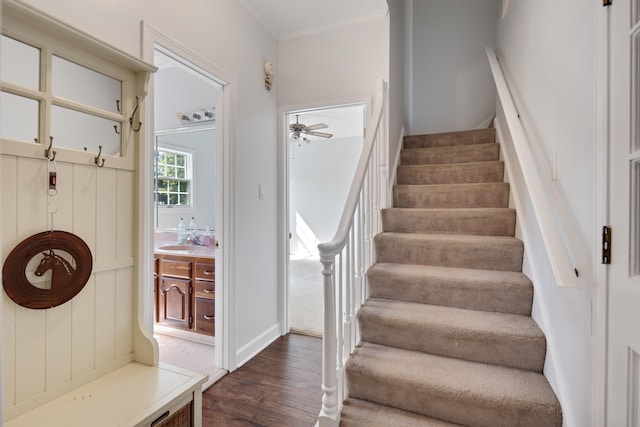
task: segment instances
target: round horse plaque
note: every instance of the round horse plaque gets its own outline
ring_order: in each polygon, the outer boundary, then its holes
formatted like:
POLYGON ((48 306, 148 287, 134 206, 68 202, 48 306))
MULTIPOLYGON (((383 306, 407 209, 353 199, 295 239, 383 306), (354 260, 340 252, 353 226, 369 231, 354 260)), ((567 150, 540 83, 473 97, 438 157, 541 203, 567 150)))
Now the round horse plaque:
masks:
POLYGON ((92 256, 89 248, 84 241, 77 236, 68 232, 55 230, 36 234, 26 239, 13 249, 6 259, 3 268, 3 286, 7 294, 13 301, 22 306, 33 309, 44 309, 54 307, 68 301, 80 292, 87 282, 92 272, 92 256))

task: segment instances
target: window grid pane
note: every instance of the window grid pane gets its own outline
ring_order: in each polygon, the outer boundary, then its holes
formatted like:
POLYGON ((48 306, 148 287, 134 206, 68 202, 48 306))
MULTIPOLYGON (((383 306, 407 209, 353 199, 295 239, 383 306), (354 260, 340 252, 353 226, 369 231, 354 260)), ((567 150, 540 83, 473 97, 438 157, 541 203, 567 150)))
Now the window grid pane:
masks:
POLYGON ((155 199, 157 204, 161 206, 190 206, 190 185, 188 165, 189 166, 188 155, 164 150, 158 150, 156 154, 156 192, 155 199))

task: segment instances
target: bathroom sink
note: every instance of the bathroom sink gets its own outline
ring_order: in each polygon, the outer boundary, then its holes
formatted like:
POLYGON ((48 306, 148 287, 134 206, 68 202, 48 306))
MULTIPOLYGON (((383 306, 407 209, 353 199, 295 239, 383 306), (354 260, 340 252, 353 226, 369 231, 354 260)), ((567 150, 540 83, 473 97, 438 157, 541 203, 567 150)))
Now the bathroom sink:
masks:
POLYGON ((186 245, 168 245, 164 246, 158 247, 159 250, 168 251, 169 251, 190 252, 195 250, 196 249, 194 246, 186 245))

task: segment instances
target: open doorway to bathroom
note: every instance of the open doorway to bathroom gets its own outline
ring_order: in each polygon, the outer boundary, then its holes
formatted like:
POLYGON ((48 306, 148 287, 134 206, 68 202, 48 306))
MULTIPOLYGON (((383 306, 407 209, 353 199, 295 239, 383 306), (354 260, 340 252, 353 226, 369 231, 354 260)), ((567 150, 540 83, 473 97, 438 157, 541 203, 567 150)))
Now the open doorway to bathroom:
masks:
POLYGON ((154 62, 158 69, 154 76, 154 259, 154 334, 159 346, 159 358, 161 362, 209 375, 209 385, 222 375, 215 348, 219 341, 216 331, 216 298, 217 291, 215 246, 216 222, 216 163, 217 143, 216 120, 219 115, 220 97, 223 87, 217 80, 185 59, 170 51, 155 45, 154 62))
POLYGON ((362 148, 364 136, 364 103, 301 111, 286 112, 289 175, 288 189, 289 211, 289 281, 288 313, 289 327, 292 332, 318 336, 322 336, 323 285, 317 245, 333 238, 337 228, 362 148))

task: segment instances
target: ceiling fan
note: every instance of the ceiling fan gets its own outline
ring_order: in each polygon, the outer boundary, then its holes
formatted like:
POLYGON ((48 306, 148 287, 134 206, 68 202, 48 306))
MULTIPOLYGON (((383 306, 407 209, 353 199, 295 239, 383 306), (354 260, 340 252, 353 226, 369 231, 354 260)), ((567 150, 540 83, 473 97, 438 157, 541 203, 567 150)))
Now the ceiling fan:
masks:
POLYGON ((317 132, 318 129, 324 129, 328 127, 325 123, 319 123, 314 125, 308 126, 302 123, 299 123, 299 115, 296 115, 296 123, 289 124, 289 129, 291 133, 290 138, 296 140, 310 141, 304 136, 307 135, 315 136, 325 138, 331 138, 333 134, 322 132, 317 132))

